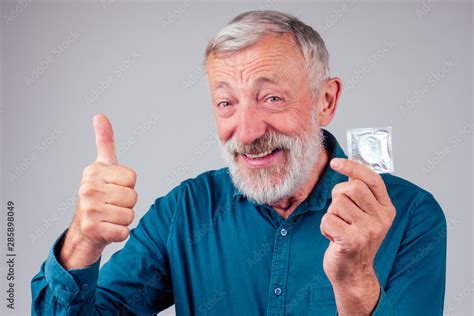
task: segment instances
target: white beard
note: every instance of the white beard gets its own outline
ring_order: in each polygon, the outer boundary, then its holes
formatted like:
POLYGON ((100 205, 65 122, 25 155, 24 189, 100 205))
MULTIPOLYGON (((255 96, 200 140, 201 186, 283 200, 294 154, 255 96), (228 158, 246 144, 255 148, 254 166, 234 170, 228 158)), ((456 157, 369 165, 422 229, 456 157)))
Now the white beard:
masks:
POLYGON ((309 178, 311 171, 319 159, 319 156, 322 146, 323 135, 314 116, 310 132, 302 136, 292 137, 282 134, 273 132, 269 132, 259 139, 248 145, 242 145, 234 136, 224 144, 219 143, 223 158, 228 166, 234 186, 245 196, 258 204, 273 204, 282 199, 294 196, 297 190, 301 188, 309 178), (249 146, 254 146, 251 148, 259 148, 257 144, 260 139, 260 148, 263 138, 269 148, 283 148, 283 153, 286 159, 281 165, 269 168, 247 168, 238 163, 236 152, 245 152, 245 148, 249 146))

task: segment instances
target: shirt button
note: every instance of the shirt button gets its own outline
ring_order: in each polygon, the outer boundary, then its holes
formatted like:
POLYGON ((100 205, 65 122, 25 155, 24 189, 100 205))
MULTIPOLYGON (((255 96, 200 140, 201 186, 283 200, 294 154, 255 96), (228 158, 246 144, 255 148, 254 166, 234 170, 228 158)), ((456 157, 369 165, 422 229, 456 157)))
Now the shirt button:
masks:
POLYGON ((81 289, 84 290, 88 288, 88 284, 86 283, 85 283, 81 285, 81 289))
POLYGON ((282 291, 281 288, 276 287, 274 291, 275 295, 279 296, 280 295, 282 291))
POLYGON ((288 233, 288 231, 284 228, 282 228, 280 232, 282 236, 286 236, 288 233))

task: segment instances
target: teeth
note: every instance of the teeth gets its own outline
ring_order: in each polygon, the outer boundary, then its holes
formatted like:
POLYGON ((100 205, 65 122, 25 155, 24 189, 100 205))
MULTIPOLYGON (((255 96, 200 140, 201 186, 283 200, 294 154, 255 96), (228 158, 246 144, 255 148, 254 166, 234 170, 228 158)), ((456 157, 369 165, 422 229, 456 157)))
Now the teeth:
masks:
POLYGON ((272 153, 273 150, 269 150, 261 153, 255 154, 245 154, 245 156, 246 156, 253 159, 260 158, 268 155, 272 153))

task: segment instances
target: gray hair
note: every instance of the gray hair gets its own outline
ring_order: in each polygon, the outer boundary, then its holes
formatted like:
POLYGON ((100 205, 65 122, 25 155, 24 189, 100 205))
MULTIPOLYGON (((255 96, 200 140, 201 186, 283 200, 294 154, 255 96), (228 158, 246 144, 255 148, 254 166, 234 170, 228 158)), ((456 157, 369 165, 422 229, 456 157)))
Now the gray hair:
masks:
POLYGON ((329 56, 324 42, 318 32, 295 17, 291 15, 277 11, 269 10, 258 10, 245 12, 240 14, 230 21, 209 43, 205 52, 205 62, 211 53, 230 53, 237 52, 254 44, 263 36, 269 34, 276 34, 291 33, 296 43, 303 54, 310 82, 310 86, 313 97, 317 96, 317 93, 322 82, 329 77, 329 56))

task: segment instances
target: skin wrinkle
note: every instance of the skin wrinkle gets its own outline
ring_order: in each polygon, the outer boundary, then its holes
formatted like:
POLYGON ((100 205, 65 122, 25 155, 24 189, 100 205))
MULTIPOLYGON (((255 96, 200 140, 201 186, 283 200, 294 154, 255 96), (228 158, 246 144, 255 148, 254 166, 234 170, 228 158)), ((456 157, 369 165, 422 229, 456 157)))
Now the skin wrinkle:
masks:
POLYGON ((224 72, 220 73, 217 69, 215 74, 223 78, 217 82, 217 85, 213 89, 213 91, 217 91, 219 89, 226 89, 231 90, 232 88, 227 79, 229 76, 230 78, 237 77, 241 77, 238 83, 238 88, 253 87, 258 83, 257 81, 258 77, 263 77, 280 84, 282 87, 286 87, 285 82, 289 81, 284 74, 274 70, 275 63, 271 63, 266 65, 261 65, 251 70, 253 71, 247 70, 251 73, 255 73, 255 75, 250 74, 246 76, 242 75, 247 71, 243 70, 227 73, 224 72), (254 79, 255 76, 257 79, 254 79), (252 82, 252 84, 249 83, 252 82))
MULTIPOLYGON (((237 61, 232 62, 233 58, 229 58, 228 54, 217 54, 213 52, 210 57, 216 61, 216 66, 213 70, 216 75, 235 77, 239 78, 242 86, 246 86, 252 77, 250 73, 258 73, 262 67, 264 70, 267 66, 269 71, 283 83, 288 81, 288 77, 285 75, 290 67, 295 66, 304 67, 303 56, 296 44, 294 43, 293 38, 287 35, 284 42, 273 50, 264 52, 257 59, 252 58, 251 53, 249 54, 249 47, 239 52, 245 58, 250 58, 249 62, 242 64, 237 61), (288 51, 297 52, 300 58, 292 58, 293 56, 287 54, 288 51), (238 76, 234 74, 238 72, 238 76)), ((292 79, 300 79, 302 76, 294 77, 292 79)))

